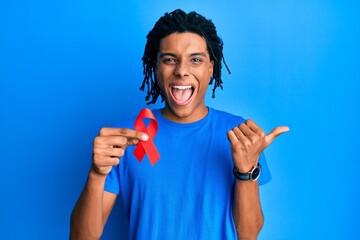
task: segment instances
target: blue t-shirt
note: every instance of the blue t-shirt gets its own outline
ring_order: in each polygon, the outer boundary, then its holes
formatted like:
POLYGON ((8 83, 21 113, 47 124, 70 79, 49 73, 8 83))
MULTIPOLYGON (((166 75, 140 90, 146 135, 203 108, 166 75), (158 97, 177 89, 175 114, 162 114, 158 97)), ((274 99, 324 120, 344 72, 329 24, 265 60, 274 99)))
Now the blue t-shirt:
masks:
MULTIPOLYGON (((227 132, 244 121, 244 118, 210 108, 208 114, 202 119, 193 123, 184 124, 172 122, 163 117, 159 110, 154 110, 153 113, 158 123, 158 131, 155 137, 154 142, 160 155, 160 160, 152 167, 146 155, 140 163, 133 154, 135 146, 128 147, 118 166, 112 168, 106 179, 105 190, 121 196, 128 215, 130 228, 130 239, 237 239, 232 213, 233 194, 235 179, 232 171, 234 165, 232 159, 229 141, 227 137, 227 132)), ((269 182, 271 177, 264 155, 260 155, 259 161, 262 167, 262 171, 259 181, 260 185, 269 182)), ((118 124, 114 127, 132 128, 136 117, 118 124)))

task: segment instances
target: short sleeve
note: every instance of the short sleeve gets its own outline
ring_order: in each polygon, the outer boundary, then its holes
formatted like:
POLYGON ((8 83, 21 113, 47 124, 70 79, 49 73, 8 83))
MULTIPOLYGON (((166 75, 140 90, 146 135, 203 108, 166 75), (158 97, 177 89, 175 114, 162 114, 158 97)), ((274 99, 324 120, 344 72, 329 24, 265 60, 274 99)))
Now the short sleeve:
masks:
POLYGON ((119 166, 113 166, 109 174, 107 175, 104 188, 105 191, 110 192, 115 194, 119 194, 120 190, 119 183, 119 166))
POLYGON ((262 152, 259 158, 259 162, 261 166, 261 174, 258 180, 259 184, 259 185, 263 185, 267 183, 272 179, 271 174, 266 161, 265 154, 263 153, 262 152))

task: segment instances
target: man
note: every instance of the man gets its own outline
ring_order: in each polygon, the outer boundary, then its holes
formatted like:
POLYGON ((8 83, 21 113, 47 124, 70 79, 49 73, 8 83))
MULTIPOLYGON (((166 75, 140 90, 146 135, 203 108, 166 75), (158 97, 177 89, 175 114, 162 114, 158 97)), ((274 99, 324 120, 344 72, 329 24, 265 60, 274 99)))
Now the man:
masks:
POLYGON ((223 43, 217 35, 213 22, 194 12, 186 13, 180 10, 176 10, 160 18, 148 35, 143 60, 145 77, 141 89, 147 88, 147 100, 154 104, 159 96, 165 101, 165 108, 152 110, 158 122, 158 131, 154 141, 161 157, 155 165, 151 165, 145 156, 142 162, 137 161, 133 153, 138 141, 147 141, 150 137, 133 129, 135 117, 122 122, 112 128, 103 128, 95 139, 93 149, 93 160, 86 185, 73 211, 71 219, 71 239, 98 239, 101 235, 106 222, 119 193, 124 203, 129 219, 130 239, 256 239, 263 225, 263 218, 260 202, 258 186, 269 181, 270 177, 263 151, 279 134, 288 131, 288 127, 277 127, 268 135, 253 121, 210 108, 205 105, 205 95, 209 84, 214 83, 213 95, 217 87, 222 87, 221 68, 223 43))

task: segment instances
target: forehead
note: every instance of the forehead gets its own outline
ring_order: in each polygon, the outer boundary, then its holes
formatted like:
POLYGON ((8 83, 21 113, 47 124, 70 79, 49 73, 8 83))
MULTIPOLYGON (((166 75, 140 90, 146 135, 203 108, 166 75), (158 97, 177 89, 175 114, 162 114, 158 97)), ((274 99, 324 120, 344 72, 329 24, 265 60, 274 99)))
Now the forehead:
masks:
POLYGON ((186 32, 184 33, 173 33, 161 39, 159 52, 185 53, 194 52, 199 52, 199 51, 203 52, 207 54, 207 47, 206 40, 201 36, 195 33, 186 32))

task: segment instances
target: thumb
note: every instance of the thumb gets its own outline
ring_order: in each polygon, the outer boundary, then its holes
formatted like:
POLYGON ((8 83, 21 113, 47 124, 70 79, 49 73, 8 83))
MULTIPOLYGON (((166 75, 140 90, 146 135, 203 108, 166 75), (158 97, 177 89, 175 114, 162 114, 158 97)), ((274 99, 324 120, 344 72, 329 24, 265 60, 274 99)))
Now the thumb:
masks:
POLYGON ((274 139, 280 135, 281 134, 285 132, 288 132, 290 130, 289 127, 285 126, 280 126, 275 128, 269 133, 269 134, 265 136, 265 139, 266 147, 270 145, 274 139))

